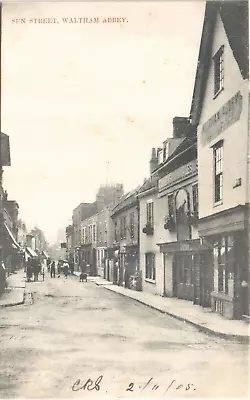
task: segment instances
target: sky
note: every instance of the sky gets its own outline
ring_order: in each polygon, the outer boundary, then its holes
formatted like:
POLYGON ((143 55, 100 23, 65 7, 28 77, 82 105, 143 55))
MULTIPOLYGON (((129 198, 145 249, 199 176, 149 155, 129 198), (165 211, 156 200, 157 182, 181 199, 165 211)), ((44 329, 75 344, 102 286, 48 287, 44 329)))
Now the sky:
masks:
POLYGON ((101 184, 122 182, 126 192, 139 185, 149 174, 149 160, 152 147, 158 147, 168 137, 172 136, 172 117, 189 115, 204 14, 205 3, 201 1, 157 2, 113 2, 9 3, 3 5, 2 52, 2 131, 10 137, 12 166, 4 169, 4 188, 9 192, 9 199, 15 199, 20 204, 19 215, 30 228, 35 225, 44 230, 47 240, 56 241, 58 231, 70 223, 73 209, 80 203, 94 201, 96 192, 101 184), (99 18, 99 23, 64 23, 63 18, 99 18), (56 18, 56 23, 31 23, 30 18, 56 18), (107 17, 124 18, 125 22, 106 23, 102 21, 107 17), (25 18, 25 23, 17 23, 19 18, 25 18))

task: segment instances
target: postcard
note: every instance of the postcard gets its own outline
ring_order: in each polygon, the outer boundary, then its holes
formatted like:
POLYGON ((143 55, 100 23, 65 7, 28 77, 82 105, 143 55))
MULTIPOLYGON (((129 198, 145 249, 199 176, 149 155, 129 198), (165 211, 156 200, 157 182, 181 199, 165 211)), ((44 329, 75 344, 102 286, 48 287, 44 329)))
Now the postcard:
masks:
POLYGON ((110 398, 249 397, 249 319, 250 223, 249 42, 248 1, 143 1, 18 2, 6 1, 1 4, 1 110, 0 167, 0 398, 45 399, 110 398))

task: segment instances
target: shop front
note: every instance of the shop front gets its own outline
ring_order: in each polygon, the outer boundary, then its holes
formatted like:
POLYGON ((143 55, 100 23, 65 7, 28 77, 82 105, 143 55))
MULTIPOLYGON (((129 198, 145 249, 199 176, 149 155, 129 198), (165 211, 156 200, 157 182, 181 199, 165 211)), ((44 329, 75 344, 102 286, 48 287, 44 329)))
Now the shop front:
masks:
POLYGON ((83 261, 86 264, 87 268, 87 273, 91 276, 95 276, 97 275, 96 258, 96 249, 91 247, 93 246, 90 244, 82 244, 80 250, 80 266, 83 261))
POLYGON ((228 319, 240 319, 245 315, 249 315, 248 304, 249 277, 247 253, 247 225, 246 210, 244 206, 239 206, 202 219, 199 224, 199 232, 211 245, 213 249, 212 263, 213 265, 213 286, 211 296, 211 302, 212 310, 228 319))
POLYGON ((212 254, 211 246, 208 246, 201 243, 199 239, 193 239, 189 240, 165 243, 159 244, 160 250, 163 254, 164 260, 164 295, 166 295, 166 286, 169 286, 169 280, 172 284, 172 287, 170 291, 172 296, 181 299, 187 300, 204 307, 209 307, 211 304, 212 278, 212 266, 210 261, 212 254))

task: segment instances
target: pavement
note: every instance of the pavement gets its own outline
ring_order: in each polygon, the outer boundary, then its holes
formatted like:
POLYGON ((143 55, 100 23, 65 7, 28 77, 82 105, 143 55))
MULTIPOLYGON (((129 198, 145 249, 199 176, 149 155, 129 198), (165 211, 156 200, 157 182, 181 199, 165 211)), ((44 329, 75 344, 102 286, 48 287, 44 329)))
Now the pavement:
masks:
POLYGON ((19 305, 24 303, 25 293, 26 279, 26 275, 23 269, 22 269, 20 270, 19 270, 15 273, 11 274, 7 279, 7 288, 6 288, 4 293, 0 296, 0 307, 7 307, 19 305))
POLYGON ((240 340, 249 344, 250 332, 250 325, 246 321, 240 320, 228 320, 221 316, 211 311, 211 309, 192 304, 192 302, 175 298, 167 298, 142 291, 142 292, 135 291, 119 286, 115 285, 108 281, 100 277, 89 278, 97 285, 124 296, 128 297, 156 310, 190 324, 198 328, 202 331, 232 340, 240 340))
POLYGON ((69 399, 98 398, 102 399, 121 398, 166 398, 194 397, 203 398, 213 397, 222 398, 249 398, 249 348, 247 344, 222 338, 199 331, 196 327, 146 306, 134 300, 107 290, 104 285, 96 286, 97 279, 87 282, 81 282, 74 276, 55 278, 46 273, 44 281, 26 282, 25 304, 15 307, 5 307, 0 310, 0 372, 0 399, 69 399), (31 296, 32 302, 27 301, 28 292, 31 296))

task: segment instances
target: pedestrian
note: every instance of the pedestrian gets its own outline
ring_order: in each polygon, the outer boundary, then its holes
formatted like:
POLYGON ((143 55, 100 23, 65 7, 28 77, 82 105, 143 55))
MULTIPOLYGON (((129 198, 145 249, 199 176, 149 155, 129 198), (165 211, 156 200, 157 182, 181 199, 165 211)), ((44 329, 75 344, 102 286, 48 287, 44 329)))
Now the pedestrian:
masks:
POLYGON ((74 263, 71 259, 69 266, 70 266, 70 272, 72 276, 74 273, 74 263))
POLYGON ((55 278, 55 262, 54 260, 51 264, 50 269, 50 271, 51 279, 52 277, 55 278))
POLYGON ((57 268, 58 279, 59 277, 60 279, 61 269, 61 265, 60 261, 58 261, 57 268))
POLYGON ((49 257, 46 261, 47 267, 47 271, 50 272, 50 265, 51 261, 49 257))
POLYGON ((0 295, 4 292, 7 285, 6 276, 6 270, 5 265, 2 259, 2 248, 0 248, 0 295))
POLYGON ((66 260, 65 262, 64 260, 63 269, 63 270, 66 280, 69 272, 69 265, 66 260))
POLYGON ((80 266, 81 273, 86 273, 87 271, 87 264, 85 260, 82 260, 80 266))
POLYGON ((43 265, 42 267, 42 268, 41 272, 42 276, 44 282, 45 274, 45 269, 43 265))

